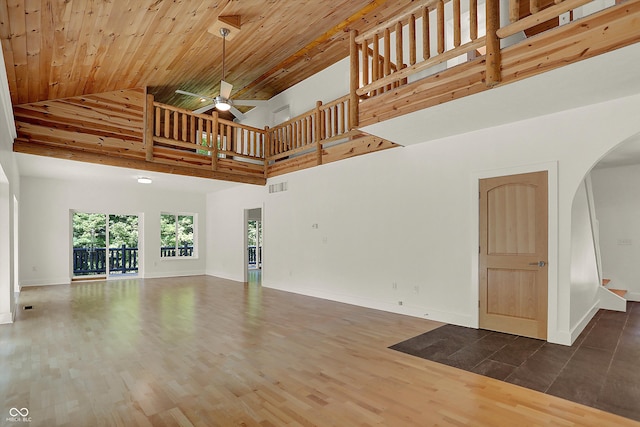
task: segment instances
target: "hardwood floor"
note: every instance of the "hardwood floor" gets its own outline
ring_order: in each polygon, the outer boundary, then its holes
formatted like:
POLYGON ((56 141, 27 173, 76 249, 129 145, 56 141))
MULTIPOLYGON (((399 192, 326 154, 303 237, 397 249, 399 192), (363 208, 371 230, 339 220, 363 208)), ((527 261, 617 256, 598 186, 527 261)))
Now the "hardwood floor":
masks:
POLYGON ((2 421, 9 417, 11 408, 28 408, 32 426, 344 426, 463 425, 482 426, 549 425, 638 426, 633 421, 555 397, 390 350, 386 347, 441 325, 435 322, 347 305, 205 276, 177 278, 78 283, 67 286, 25 288, 20 297, 20 306, 33 305, 31 310, 20 310, 15 324, 0 326, 0 392, 2 421))

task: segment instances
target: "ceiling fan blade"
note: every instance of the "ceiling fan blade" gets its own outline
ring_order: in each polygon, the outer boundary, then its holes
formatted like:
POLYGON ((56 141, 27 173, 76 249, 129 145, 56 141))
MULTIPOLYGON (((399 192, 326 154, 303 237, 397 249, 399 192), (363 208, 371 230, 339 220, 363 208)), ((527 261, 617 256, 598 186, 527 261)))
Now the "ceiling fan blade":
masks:
POLYGON ((269 101, 263 100, 243 100, 233 99, 232 102, 236 105, 247 106, 251 106, 255 107, 264 105, 269 101))
POLYGON ((214 108, 215 106, 215 104, 209 104, 193 111, 194 114, 201 114, 206 112, 214 108))
POLYGON ((230 98, 233 87, 233 85, 228 83, 223 80, 221 80, 220 89, 220 96, 226 99, 230 98))
POLYGON ((177 92, 176 93, 185 95, 192 96, 205 99, 214 100, 215 98, 198 94, 190 92, 184 91, 179 89, 175 91, 177 92))
POLYGON ((236 119, 240 120, 244 120, 246 117, 242 112, 235 108, 236 107, 231 106, 230 111, 235 117, 236 119))

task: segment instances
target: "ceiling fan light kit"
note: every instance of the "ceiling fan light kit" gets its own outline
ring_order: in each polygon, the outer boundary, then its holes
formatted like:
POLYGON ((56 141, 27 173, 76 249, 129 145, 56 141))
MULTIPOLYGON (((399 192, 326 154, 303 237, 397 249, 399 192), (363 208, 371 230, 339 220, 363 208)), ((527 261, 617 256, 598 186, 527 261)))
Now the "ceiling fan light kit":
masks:
POLYGON ((215 98, 214 102, 215 108, 221 111, 228 111, 230 110, 232 105, 232 101, 221 96, 219 96, 215 98))

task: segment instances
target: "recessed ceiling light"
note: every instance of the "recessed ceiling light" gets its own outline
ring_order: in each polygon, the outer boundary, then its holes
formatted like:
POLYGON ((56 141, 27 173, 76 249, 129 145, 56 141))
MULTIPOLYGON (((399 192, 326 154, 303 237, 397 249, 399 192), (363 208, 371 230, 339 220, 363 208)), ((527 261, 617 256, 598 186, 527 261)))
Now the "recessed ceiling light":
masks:
POLYGON ((148 177, 140 177, 137 179, 138 183, 145 184, 150 184, 152 183, 152 179, 148 177))

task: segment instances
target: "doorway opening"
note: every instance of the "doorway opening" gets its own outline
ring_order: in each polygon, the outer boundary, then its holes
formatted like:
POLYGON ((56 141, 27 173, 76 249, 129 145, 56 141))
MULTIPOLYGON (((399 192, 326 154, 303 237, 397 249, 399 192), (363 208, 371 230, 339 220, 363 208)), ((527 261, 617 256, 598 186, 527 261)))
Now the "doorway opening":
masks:
POLYGON ((72 221, 73 230, 72 243, 72 267, 74 280, 102 279, 115 277, 134 276, 138 275, 140 254, 138 237, 139 223, 138 215, 125 215, 73 212, 72 221))
POLYGON ((246 254, 246 281, 249 283, 261 284, 263 252, 262 245, 263 239, 262 210, 260 207, 255 209, 249 209, 245 211, 246 221, 245 220, 246 254))

